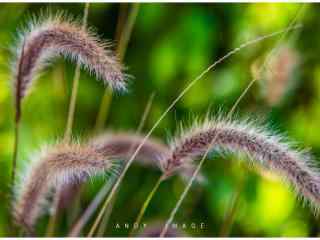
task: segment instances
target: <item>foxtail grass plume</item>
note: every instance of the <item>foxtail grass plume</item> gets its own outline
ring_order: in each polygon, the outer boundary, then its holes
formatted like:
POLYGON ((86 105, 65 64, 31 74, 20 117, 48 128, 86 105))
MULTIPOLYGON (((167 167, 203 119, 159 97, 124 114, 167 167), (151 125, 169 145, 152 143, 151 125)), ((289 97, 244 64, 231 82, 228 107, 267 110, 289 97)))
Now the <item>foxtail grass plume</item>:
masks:
MULTIPOLYGON (((28 230, 32 230, 32 228, 40 214, 42 209, 41 205, 42 201, 50 190, 59 186, 62 189, 71 185, 76 185, 84 181, 88 176, 93 175, 107 171, 113 173, 120 162, 115 160, 123 159, 127 160, 142 140, 143 136, 132 134, 119 133, 117 134, 104 134, 91 140, 86 145, 82 144, 61 144, 45 149, 38 158, 31 166, 29 170, 26 174, 26 178, 20 184, 20 192, 14 205, 14 216, 17 223, 28 230)), ((169 148, 165 145, 154 139, 149 139, 143 146, 138 153, 137 158, 143 164, 151 166, 159 166, 162 161, 169 156, 169 148)), ((185 168, 181 170, 181 175, 186 174, 190 176, 191 172, 189 168, 185 168)), ((73 198, 69 196, 67 200, 73 198)))
POLYGON ((81 188, 81 182, 72 182, 68 184, 67 184, 63 187, 62 187, 59 198, 59 201, 57 205, 57 209, 68 209, 74 203, 73 201, 79 196, 81 188))
MULTIPOLYGON (((109 156, 113 156, 114 158, 127 160, 132 154, 137 147, 142 141, 144 136, 137 134, 120 132, 118 133, 105 133, 100 135, 96 137, 90 141, 90 145, 95 147, 98 151, 109 156)), ((147 141, 140 150, 137 157, 140 163, 144 165, 159 165, 162 159, 167 157, 170 149, 164 144, 154 138, 152 138, 147 141)))
POLYGON ((267 67, 265 71, 261 72, 258 71, 258 66, 259 60, 256 60, 253 64, 251 68, 252 73, 253 77, 257 79, 261 79, 260 83, 262 87, 262 93, 265 100, 269 106, 274 106, 278 105, 283 101, 285 96, 292 90, 295 84, 294 73, 299 63, 299 56, 297 52, 291 47, 286 45, 282 45, 276 55, 272 57, 270 62, 267 67))
MULTIPOLYGON (((92 139, 88 144, 94 149, 110 159, 119 160, 123 161, 122 164, 128 160, 134 151, 137 146, 139 145, 143 138, 144 137, 137 134, 126 133, 124 132, 113 133, 109 132, 108 133, 104 133, 92 139)), ((160 160, 168 156, 169 150, 168 146, 155 139, 149 139, 144 145, 139 152, 137 157, 136 162, 142 165, 147 167, 158 168, 160 169, 160 160)), ((68 206, 73 202, 73 197, 78 193, 73 191, 79 189, 79 185, 74 185, 65 188, 66 190, 61 194, 63 197, 63 201, 61 201, 60 207, 68 206)), ((187 178, 182 173, 183 178, 187 178)))
MULTIPOLYGON (((120 160, 127 161, 136 148, 140 143, 144 137, 137 134, 125 133, 126 132, 113 133, 107 132, 109 133, 104 133, 92 139, 89 144, 94 149, 110 159, 120 160)), ((168 157, 169 150, 168 146, 155 139, 149 139, 142 148, 139 152, 137 157, 136 162, 142 165, 147 167, 160 168, 160 159, 164 159, 167 155, 168 157)), ((69 206, 73 201, 76 195, 80 185, 76 183, 70 186, 66 186, 61 195, 62 198, 59 205, 59 208, 64 208, 69 206)), ((182 178, 187 178, 183 174, 182 172, 182 178)), ((190 174, 189 171, 186 173, 190 174)))
MULTIPOLYGON (((70 58, 78 62, 92 73, 116 90, 126 89, 126 75, 122 73, 123 68, 117 60, 113 53, 107 49, 109 45, 101 41, 91 32, 81 27, 82 26, 74 21, 64 20, 61 14, 53 17, 48 16, 44 21, 33 22, 29 24, 29 28, 20 35, 20 40, 15 48, 17 52, 12 67, 12 72, 14 80, 14 93, 16 100, 16 105, 19 111, 21 101, 27 92, 36 77, 49 61, 60 55, 70 58)), ((18 118, 20 113, 18 112, 18 118)))
POLYGON ((251 124, 247 122, 241 122, 222 120, 207 120, 200 124, 195 124, 190 130, 182 131, 181 135, 174 140, 170 157, 163 161, 162 167, 164 171, 169 176, 186 163, 204 154, 210 146, 214 150, 224 150, 235 153, 243 153, 248 155, 252 162, 260 164, 269 169, 276 172, 282 177, 290 182, 301 195, 311 202, 314 207, 319 206, 320 200, 320 180, 319 173, 309 154, 305 151, 300 151, 296 150, 283 141, 281 137, 271 134, 264 130, 255 127, 251 124))
POLYGON ((25 179, 21 180, 20 189, 17 199, 14 203, 14 217, 18 225, 22 226, 27 230, 31 230, 40 214, 42 209, 42 203, 47 193, 53 188, 60 186, 71 184, 71 183, 84 181, 87 177, 108 171, 114 171, 114 162, 109 159, 104 155, 92 147, 78 144, 69 145, 59 144, 57 145, 42 151, 39 158, 31 165, 29 171, 27 171, 25 179))
MULTIPOLYGON (((92 140, 91 143, 100 152, 112 158, 121 159, 127 161, 131 156, 144 139, 143 135, 136 134, 130 133, 121 132, 117 133, 106 133, 99 136, 92 140)), ((136 157, 136 162, 142 165, 147 166, 159 168, 161 170, 163 170, 162 166, 162 162, 170 155, 170 148, 159 140, 155 138, 149 138, 143 145, 139 151, 136 157)), ((189 179, 192 175, 195 168, 194 164, 184 164, 179 170, 179 174, 184 180, 189 179)), ((206 180, 204 178, 201 174, 197 179, 198 182, 202 182, 206 180)))
MULTIPOLYGON (((131 133, 119 132, 117 133, 105 133, 92 139, 89 144, 98 151, 98 152, 108 156, 112 159, 123 160, 121 161, 127 162, 145 137, 142 135, 131 133)), ((169 147, 158 140, 154 138, 148 138, 141 147, 137 153, 136 162, 147 167, 157 168, 161 170, 161 162, 169 156, 170 152, 169 147)), ((69 234, 72 237, 78 236, 85 225, 93 214, 100 203, 104 199, 100 196, 104 195, 105 189, 104 187, 96 196, 94 200, 89 205, 75 224, 69 234)), ((190 179, 194 171, 194 166, 190 165, 180 169, 176 172, 185 180, 190 179)), ((201 183, 205 180, 203 176, 200 175, 196 180, 201 183)))

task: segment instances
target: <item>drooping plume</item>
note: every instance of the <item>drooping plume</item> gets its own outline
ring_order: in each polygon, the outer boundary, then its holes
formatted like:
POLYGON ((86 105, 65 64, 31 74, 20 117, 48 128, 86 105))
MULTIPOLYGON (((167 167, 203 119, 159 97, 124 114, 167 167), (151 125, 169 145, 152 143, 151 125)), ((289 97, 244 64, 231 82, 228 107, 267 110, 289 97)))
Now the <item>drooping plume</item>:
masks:
MULTIPOLYGON (((100 153, 109 156, 109 158, 119 160, 128 161, 137 148, 143 140, 145 136, 131 133, 117 132, 119 133, 105 133, 91 140, 89 144, 100 153)), ((149 138, 142 146, 137 154, 135 161, 143 165, 148 166, 162 170, 161 166, 161 162, 165 160, 170 154, 170 150, 168 146, 154 138, 149 138)), ((105 190, 103 187, 95 198, 87 208, 75 224, 70 232, 69 236, 73 237, 78 236, 81 231, 103 199, 105 190)), ((193 165, 188 165, 176 172, 178 174, 185 180, 191 177, 195 168, 193 165)), ((204 177, 200 175, 197 179, 198 182, 204 181, 204 177)))
MULTIPOLYGON (((92 148, 111 159, 127 161, 141 142, 144 137, 137 134, 133 134, 127 133, 121 132, 123 133, 105 133, 98 136, 92 139, 89 143, 92 148)), ((155 139, 149 139, 144 145, 139 152, 136 161, 138 163, 145 166, 155 168, 160 168, 160 161, 168 156, 169 152, 169 148, 165 145, 159 141, 155 139)), ((63 207, 70 205, 73 201, 73 197, 76 196, 76 192, 70 192, 70 187, 74 190, 78 189, 77 185, 73 185, 65 189, 65 194, 61 194, 64 198, 60 206, 63 207)), ((182 176, 185 177, 183 173, 182 171, 182 176)), ((122 166, 124 163, 122 161, 122 166)))
POLYGON ((296 190, 300 193, 316 207, 320 205, 320 181, 319 172, 315 169, 310 157, 306 152, 296 150, 292 148, 278 137, 252 126, 252 124, 220 120, 214 121, 207 120, 202 124, 197 124, 189 130, 182 133, 174 142, 172 146, 172 155, 164 161, 162 166, 165 172, 169 175, 185 163, 204 154, 209 147, 213 150, 226 150, 235 153, 245 153, 255 162, 262 164, 263 166, 275 171, 295 186, 296 190))
MULTIPOLYGON (((144 136, 142 135, 126 133, 107 133, 99 136, 92 140, 91 143, 100 152, 112 158, 121 159, 127 161, 135 151, 138 146, 140 145, 144 138, 144 136)), ((171 152, 170 148, 157 139, 155 138, 149 138, 143 145, 139 151, 136 157, 136 161, 141 164, 147 166, 159 168, 161 170, 163 170, 161 166, 163 161, 168 158, 171 152)), ((192 175, 195 168, 194 164, 184 164, 179 170, 180 176, 185 179, 189 179, 192 175)), ((200 175, 197 179, 199 181, 204 181, 203 176, 200 175)))
POLYGON ((14 93, 16 100, 16 106, 19 108, 23 97, 40 71, 46 64, 50 60, 59 55, 70 58, 81 63, 86 69, 95 74, 98 78, 102 79, 105 84, 109 84, 113 89, 125 89, 126 84, 125 79, 125 74, 122 73, 122 67, 117 60, 113 53, 107 49, 108 45, 102 42, 92 33, 83 29, 80 25, 73 21, 66 21, 60 16, 49 17, 42 23, 31 23, 29 29, 20 35, 20 41, 16 49, 17 52, 12 69, 14 81, 14 93))
POLYGON ((270 106, 276 106, 282 103, 288 93, 295 88, 296 82, 295 75, 294 73, 299 63, 299 55, 295 49, 287 45, 283 44, 279 49, 277 54, 271 58, 266 69, 260 66, 260 59, 255 60, 251 67, 252 74, 254 79, 259 79, 261 84, 262 95, 266 102, 270 106))
POLYGON ((85 180, 89 176, 112 170, 113 164, 106 156, 89 146, 75 145, 58 145, 43 151, 39 159, 30 166, 30 171, 28 171, 26 176, 21 183, 20 190, 17 199, 14 203, 14 216, 17 224, 21 225, 30 231, 41 212, 41 204, 49 190, 58 186, 68 185, 68 184, 85 180))
MULTIPOLYGON (((88 176, 107 171, 113 172, 116 160, 128 160, 135 149, 143 140, 143 136, 133 134, 119 133, 116 134, 104 134, 98 137, 91 139, 86 145, 72 144, 67 145, 59 144, 43 151, 38 160, 31 165, 30 169, 26 174, 26 178, 20 183, 20 192, 14 205, 14 214, 17 223, 30 230, 35 223, 41 212, 42 206, 41 202, 46 196, 50 189, 58 187, 62 188, 71 185, 83 182, 88 176)), ((137 155, 137 159, 141 164, 160 168, 161 162, 168 157, 170 153, 168 147, 155 139, 149 139, 142 147, 137 155)), ((187 167, 182 169, 179 173, 190 177, 192 173, 191 168, 187 167)))
MULTIPOLYGON (((90 143, 93 146, 100 152, 109 156, 113 156, 114 158, 126 160, 130 157, 142 141, 144 137, 142 135, 126 133, 105 133, 93 139, 90 143)), ((164 144, 157 140, 153 138, 149 138, 144 144, 138 153, 137 158, 142 164, 149 165, 156 165, 160 166, 159 164, 161 160, 167 157, 169 153, 170 149, 164 144)))

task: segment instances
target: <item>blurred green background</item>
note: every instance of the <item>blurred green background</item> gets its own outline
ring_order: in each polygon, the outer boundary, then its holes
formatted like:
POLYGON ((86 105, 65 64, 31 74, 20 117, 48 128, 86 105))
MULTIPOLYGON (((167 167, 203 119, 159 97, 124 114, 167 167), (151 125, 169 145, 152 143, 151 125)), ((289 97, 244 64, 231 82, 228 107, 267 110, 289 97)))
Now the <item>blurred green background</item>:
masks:
MULTIPOLYGON (((134 131, 138 126, 149 98, 154 93, 155 97, 142 132, 148 131, 163 112, 186 85, 212 63, 230 50, 251 39, 286 28, 294 20, 303 24, 302 28, 248 47, 219 65, 196 84, 167 116, 153 134, 167 142, 175 132, 182 121, 188 125, 198 116, 203 117, 209 109, 215 117, 220 110, 227 112, 253 78, 272 49, 277 46, 265 69, 259 75, 259 79, 243 98, 236 110, 237 116, 261 120, 271 128, 298 142, 301 147, 311 148, 316 158, 320 158, 320 60, 320 31, 320 7, 316 4, 220 4, 165 4, 145 3, 139 5, 139 10, 124 60, 128 73, 132 75, 128 93, 114 96, 110 106, 105 129, 134 131)), ((180 229, 190 236, 218 236, 235 193, 240 192, 230 236, 270 236, 319 236, 319 220, 314 215, 312 209, 297 198, 289 186, 285 184, 276 176, 258 168, 240 164, 236 156, 228 155, 224 157, 213 155, 205 164, 202 171, 208 182, 204 184, 194 184, 175 219, 176 224, 205 223, 206 229, 180 229)), ((43 10, 48 9, 53 12, 61 10, 81 18, 84 4, 62 4, 50 3, 42 4, 20 3, 19 4, 0 4, 0 168, 1 193, 0 218, 0 236, 8 236, 11 210, 9 195, 13 189, 9 187, 13 140, 13 112, 12 83, 9 69, 11 55, 8 51, 17 32, 33 15, 37 16, 43 10)), ((33 88, 32 92, 23 102, 23 113, 18 168, 21 173, 29 163, 30 156, 44 144, 54 142, 63 137, 75 64, 58 58, 42 75, 33 88)), ((132 223, 146 197, 160 175, 159 171, 133 164, 123 182, 104 236, 127 236, 128 229, 115 229, 115 223, 132 223)), ((86 72, 82 70, 75 119, 74 136, 84 139, 92 133, 105 87, 86 72)), ((162 223, 167 219, 186 183, 176 176, 163 183, 148 208, 143 222, 150 223, 157 221, 162 223)), ((89 9, 88 25, 94 27, 102 38, 114 40, 120 10, 126 12, 133 6, 125 3, 122 9, 115 3, 92 3, 89 9)), ((82 190, 78 212, 86 208, 106 179, 101 177, 89 182, 82 190)), ((68 209, 60 220, 56 236, 65 236, 75 218, 68 209)), ((48 218, 47 214, 38 220, 37 233, 40 237, 44 233, 48 218)), ((116 48, 118 42, 113 41, 116 48)))

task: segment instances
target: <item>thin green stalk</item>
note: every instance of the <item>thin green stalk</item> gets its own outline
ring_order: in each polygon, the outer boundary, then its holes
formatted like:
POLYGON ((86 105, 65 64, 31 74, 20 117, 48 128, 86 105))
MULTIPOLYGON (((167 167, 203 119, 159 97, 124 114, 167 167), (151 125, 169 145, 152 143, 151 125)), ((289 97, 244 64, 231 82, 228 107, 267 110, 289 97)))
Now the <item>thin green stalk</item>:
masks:
POLYGON ((160 237, 163 238, 167 232, 169 227, 173 220, 174 216, 175 216, 177 211, 181 205, 192 184, 194 180, 198 174, 204 162, 209 151, 207 150, 197 167, 188 183, 180 197, 176 205, 172 211, 171 210, 170 216, 165 225, 165 226, 161 232, 160 237))
POLYGON ((73 81, 72 91, 70 101, 68 115, 66 128, 64 137, 64 141, 66 142, 70 142, 70 140, 72 133, 72 129, 74 121, 74 116, 75 112, 76 102, 78 91, 80 75, 80 67, 79 62, 76 66, 75 73, 73 81))
MULTIPOLYGON (((104 185, 84 212, 74 225, 69 233, 68 237, 78 237, 82 229, 96 210, 102 201, 113 185, 113 182, 114 184, 116 178, 110 180, 104 185)), ((155 95, 156 94, 152 93, 149 99, 146 107, 143 114, 139 125, 137 129, 136 133, 139 133, 142 129, 144 125, 151 108, 152 104, 155 95)), ((104 220, 105 225, 106 227, 108 220, 108 216, 106 212, 104 220)), ((99 234, 96 235, 102 234, 100 233, 105 231, 104 230, 100 225, 99 234)), ((109 208, 111 214, 112 208, 112 204, 109 208)))
MULTIPOLYGON (((227 237, 230 233, 235 217, 236 211, 239 205, 240 198, 241 192, 244 186, 245 179, 245 176, 242 176, 242 178, 236 190, 230 203, 229 208, 227 212, 221 228, 220 235, 220 237, 227 237)), ((253 82, 252 80, 247 87, 238 99, 233 108, 231 111, 234 111, 235 106, 239 103, 241 99, 246 93, 256 80, 258 80, 256 77, 253 82)), ((268 55, 261 67, 259 71, 258 76, 259 76, 262 71, 264 67, 267 68, 269 64, 271 58, 272 50, 268 55)), ((301 5, 301 6, 297 11, 295 16, 290 25, 292 26, 297 19, 299 15, 300 14, 301 14, 305 6, 306 5, 301 5)), ((274 50, 279 48, 280 47, 280 43, 283 39, 285 35, 282 35, 282 39, 281 37, 278 42, 278 46, 273 49, 274 50)), ((266 70, 268 70, 272 71, 273 70, 269 68, 266 70)))
MULTIPOLYGON (((116 32, 116 39, 119 39, 119 44, 117 48, 117 54, 121 62, 122 58, 123 59, 126 49, 132 30, 138 11, 138 4, 134 4, 129 17, 126 25, 122 32, 122 27, 125 19, 126 5, 120 4, 120 10, 116 32), (124 39, 125 37, 125 41, 120 39, 124 39)), ((86 223, 94 212, 98 205, 102 199, 102 197, 106 195, 108 191, 105 190, 104 186, 101 190, 80 218, 70 233, 70 236, 77 236, 80 232, 82 228, 86 223)), ((98 131, 102 128, 107 117, 112 99, 112 92, 111 88, 107 88, 104 93, 99 110, 97 117, 96 123, 94 128, 94 132, 98 131)), ((108 182, 105 186, 107 185, 113 186, 108 182)), ((106 216, 106 221, 108 220, 108 216, 106 216)))
POLYGON ((140 5, 137 1, 136 3, 133 3, 132 6, 131 10, 129 14, 127 22, 120 37, 118 45, 118 51, 117 53, 120 61, 122 61, 125 55, 132 32, 139 10, 140 5))
POLYGON ((82 229, 89 220, 91 216, 92 216, 107 193, 108 193, 112 186, 112 184, 115 180, 113 178, 107 182, 102 188, 91 203, 90 204, 85 210, 81 216, 74 225, 68 235, 68 237, 79 237, 80 232, 81 234, 82 229))
POLYGON ((15 98, 15 112, 14 133, 15 135, 13 153, 12 165, 11 182, 11 187, 14 188, 16 171, 17 160, 18 156, 19 140, 20 125, 21 119, 21 92, 20 94, 21 88, 21 77, 22 61, 24 54, 25 40, 23 40, 22 49, 22 55, 20 59, 18 68, 18 72, 17 76, 18 76, 16 89, 15 98))
MULTIPOLYGON (((18 118, 18 121, 15 121, 14 132, 15 135, 14 140, 13 156, 11 178, 11 189, 13 189, 15 184, 16 165, 17 159, 18 150, 19 142, 19 136, 20 122, 18 118)), ((13 235, 16 229, 16 225, 15 227, 14 221, 10 221, 10 231, 12 231, 13 235)), ((13 198, 13 196, 10 196, 10 198, 13 198)))
MULTIPOLYGON (((174 218, 183 201, 187 194, 194 180, 198 174, 201 168, 204 163, 207 156, 213 144, 218 136, 217 134, 212 140, 193 174, 187 185, 184 190, 175 206, 171 212, 169 217, 160 235, 160 237, 164 237, 168 230, 168 229, 174 218)), ((260 70, 261 72, 263 68, 265 68, 271 57, 271 55, 280 44, 284 37, 289 31, 289 30, 293 28, 294 24, 297 19, 298 15, 302 9, 302 7, 301 6, 299 10, 289 25, 284 31, 280 31, 281 33, 282 34, 275 47, 271 50, 262 66, 261 66, 260 70)), ((227 118, 231 117, 237 106, 253 84, 253 83, 259 79, 255 78, 249 83, 249 84, 236 101, 230 110, 227 115, 227 118)), ((275 34, 270 34, 273 35, 275 34)))
MULTIPOLYGON (((118 42, 117 51, 117 55, 119 59, 119 61, 122 61, 125 55, 129 40, 131 36, 133 28, 134 25, 138 14, 139 8, 139 3, 133 3, 131 10, 129 14, 128 19, 121 34, 118 42)), ((103 96, 101 102, 99 109, 95 126, 95 131, 102 129, 104 125, 107 118, 108 111, 112 100, 112 91, 109 87, 105 91, 103 96)))
MULTIPOLYGON (((131 9, 127 20, 122 31, 121 29, 125 15, 124 13, 126 9, 125 9, 124 5, 120 5, 120 11, 116 33, 118 41, 117 51, 117 55, 120 61, 122 61, 125 55, 128 44, 130 38, 132 33, 133 27, 135 23, 139 8, 139 3, 134 3, 131 9)), ((94 129, 94 132, 97 132, 102 129, 106 121, 112 100, 112 88, 107 88, 104 93, 101 102, 96 122, 94 129)), ((97 234, 99 235, 104 231, 108 221, 110 215, 112 210, 113 202, 111 202, 111 206, 109 207, 109 211, 105 213, 104 222, 100 227, 97 234)), ((141 121, 144 122, 144 120, 141 121)))
MULTIPOLYGON (((87 237, 93 237, 93 235, 95 232, 103 216, 106 209, 116 192, 118 187, 120 184, 125 174, 129 167, 132 161, 133 160, 131 160, 130 164, 128 164, 130 160, 129 160, 124 169, 120 175, 118 179, 111 190, 111 191, 104 203, 98 215, 88 233, 87 237)), ((135 157, 138 152, 140 149, 138 151, 137 150, 133 156, 135 157)), ((132 159, 134 158, 130 158, 132 159)))
MULTIPOLYGON (((78 61, 76 67, 73 82, 71 97, 69 107, 67 122, 64 138, 64 142, 68 143, 71 140, 72 130, 74 119, 75 109, 78 91, 80 75, 80 61, 78 61)), ((46 236, 53 236, 55 228, 56 223, 59 216, 59 211, 58 206, 61 193, 61 189, 57 188, 53 203, 55 212, 51 216, 48 224, 46 236)), ((88 16, 89 8, 89 2, 85 2, 82 26, 83 31, 86 28, 88 16)))
MULTIPOLYGON (((245 89, 241 94, 234 104, 230 111, 230 112, 234 112, 239 103, 249 90, 256 81, 260 79, 257 77, 259 77, 264 69, 268 70, 268 66, 271 60, 273 54, 280 48, 281 44, 281 43, 284 39, 286 35, 290 30, 290 29, 294 29, 294 25, 302 11, 303 11, 304 5, 301 5, 297 12, 285 31, 282 34, 277 42, 275 46, 268 54, 258 71, 258 76, 253 78, 245 89)), ((270 69, 269 69, 269 70, 273 71, 270 69)))
POLYGON ((115 196, 110 204, 110 205, 105 212, 104 216, 102 220, 95 236, 96 237, 103 237, 107 227, 108 223, 109 220, 115 203, 118 193, 118 191, 115 196))
POLYGON ((281 30, 270 34, 259 37, 253 40, 249 41, 234 49, 228 52, 227 54, 220 58, 207 68, 187 85, 173 101, 169 106, 162 114, 149 131, 144 138, 137 148, 132 156, 127 163, 123 171, 120 175, 118 179, 104 203, 99 214, 93 224, 89 232, 88 237, 92 237, 97 227, 100 222, 104 212, 114 195, 128 169, 142 147, 153 132, 169 112, 184 95, 201 79, 211 70, 219 64, 233 55, 237 53, 244 48, 248 47, 259 42, 283 33, 300 27, 301 26, 295 26, 291 28, 286 28, 285 30, 281 30))
POLYGON ((19 139, 20 121, 16 121, 15 123, 14 132, 15 135, 14 140, 13 157, 12 164, 11 181, 11 186, 14 187, 15 181, 16 170, 17 160, 18 153, 19 139))
MULTIPOLYGON (((81 67, 80 61, 78 61, 76 67, 73 82, 71 97, 69 107, 67 122, 64 138, 65 141, 68 142, 70 141, 74 119, 75 109, 78 91, 80 75, 80 65, 81 67)), ((86 28, 88 16, 89 8, 89 2, 85 3, 82 27, 83 31, 86 28)))
MULTIPOLYGON (((147 118, 150 112, 153 101, 155 94, 156 93, 152 93, 149 98, 146 106, 143 113, 138 127, 135 133, 137 134, 141 132, 145 124, 147 118)), ((118 192, 116 192, 114 197, 109 207, 106 211, 103 221, 101 223, 96 236, 98 237, 103 236, 103 234, 108 223, 115 201, 118 192)), ((130 155, 132 154, 134 150, 133 145, 129 151, 130 152, 129 156, 130 155)))
MULTIPOLYGON (((146 210, 148 206, 154 195, 158 189, 160 185, 164 179, 164 175, 162 175, 158 180, 154 186, 152 190, 148 195, 142 206, 136 219, 134 223, 138 226, 140 225, 142 218, 143 217, 146 210)), ((133 228, 130 234, 131 236, 134 230, 133 231, 133 228)))
MULTIPOLYGON (((104 234, 110 217, 112 211, 115 203, 118 192, 117 193, 116 191, 115 196, 112 200, 109 207, 105 212, 104 217, 101 222, 96 234, 96 237, 103 237, 104 234)), ((110 185, 110 189, 112 186, 112 182, 110 185)), ((104 197, 100 200, 102 201, 105 196, 102 196, 104 197)), ((114 179, 113 184, 115 181, 114 179)))
POLYGON ((127 21, 128 10, 129 8, 129 3, 122 3, 124 4, 119 4, 119 12, 117 22, 116 30, 115 34, 115 38, 116 42, 120 42, 119 41, 123 32, 124 26, 127 21))
POLYGON ((99 110, 96 121, 94 129, 94 132, 98 132, 103 128, 104 124, 106 121, 109 111, 112 100, 112 89, 109 87, 107 87, 102 98, 100 105, 99 110))
POLYGON ((236 191, 234 192, 227 211, 223 221, 220 233, 220 237, 228 237, 230 233, 234 220, 235 220, 236 212, 239 206, 241 193, 244 187, 245 180, 245 176, 241 176, 241 179, 238 184, 237 187, 236 191))

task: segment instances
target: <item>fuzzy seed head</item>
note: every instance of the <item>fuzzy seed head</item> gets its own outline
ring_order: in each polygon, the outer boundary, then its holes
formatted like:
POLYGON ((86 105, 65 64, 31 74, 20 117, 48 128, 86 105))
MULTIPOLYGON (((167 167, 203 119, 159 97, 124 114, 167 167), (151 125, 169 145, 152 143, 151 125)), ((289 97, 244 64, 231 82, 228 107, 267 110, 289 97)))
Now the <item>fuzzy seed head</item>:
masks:
MULTIPOLYGON (((92 140, 91 144, 100 152, 109 156, 119 159, 128 160, 143 140, 144 136, 136 134, 124 133, 107 133, 99 136, 92 140)), ((144 165, 159 166, 159 163, 168 156, 170 149, 164 144, 154 138, 149 138, 144 144, 138 153, 137 157, 137 161, 144 165)))
POLYGON ((165 172, 170 175, 180 167, 194 159, 203 155, 209 147, 212 150, 222 150, 234 153, 243 153, 249 156, 252 161, 262 165, 270 170, 275 171, 291 183, 295 187, 297 191, 312 203, 314 207, 320 206, 320 182, 319 173, 315 168, 310 156, 304 151, 298 151, 285 142, 278 136, 271 134, 266 131, 255 127, 251 124, 247 122, 228 121, 221 119, 217 121, 213 120, 207 120, 201 124, 197 124, 187 131, 185 131, 176 139, 172 145, 172 152, 169 158, 166 159, 162 167, 165 172))
POLYGON ((29 29, 25 31, 21 34, 20 39, 16 48, 17 53, 12 66, 12 70, 14 82, 14 93, 16 100, 16 105, 18 106, 32 84, 35 78, 48 62, 57 56, 61 55, 69 58, 79 63, 102 80, 105 84, 109 84, 114 90, 124 90, 126 85, 126 75, 122 73, 122 67, 113 53, 107 49, 108 45, 102 42, 91 32, 82 28, 79 24, 73 21, 63 20, 60 15, 55 17, 48 17, 48 19, 40 23, 31 23, 29 29))
MULTIPOLYGON (((97 150, 105 155, 109 156, 110 158, 121 159, 128 161, 138 147, 143 141, 144 137, 143 135, 126 133, 109 133, 103 134, 93 139, 91 143, 97 150)), ((168 157, 171 153, 170 148, 159 140, 155 138, 148 138, 148 140, 144 142, 137 155, 136 158, 137 163, 145 166, 156 167, 162 170, 162 164, 168 157)), ((194 164, 184 164, 179 170, 178 172, 181 177, 186 180, 191 177, 195 168, 194 164)), ((200 182, 203 182, 204 180, 203 176, 200 176, 196 179, 200 182)))
POLYGON ((83 181, 88 177, 108 170, 112 168, 112 163, 103 155, 91 147, 78 145, 66 145, 60 144, 44 151, 42 153, 37 161, 33 163, 28 172, 26 177, 20 184, 21 191, 14 205, 14 217, 17 223, 28 230, 31 230, 41 212, 41 205, 47 193, 53 188, 83 181))

